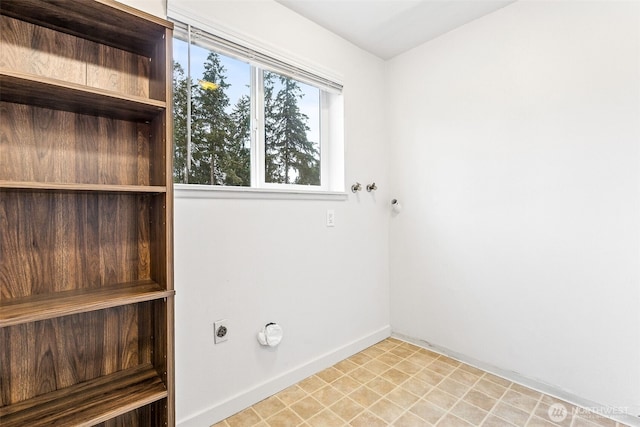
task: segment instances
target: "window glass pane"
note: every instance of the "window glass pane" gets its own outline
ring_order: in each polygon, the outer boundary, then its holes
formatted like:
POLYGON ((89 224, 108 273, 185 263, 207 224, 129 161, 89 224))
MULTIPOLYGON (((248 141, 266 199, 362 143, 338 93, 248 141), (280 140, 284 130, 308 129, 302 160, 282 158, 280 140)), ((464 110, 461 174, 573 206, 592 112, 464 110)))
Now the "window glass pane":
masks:
MULTIPOLYGON (((190 162, 177 161, 174 170, 175 181, 185 183, 242 186, 250 186, 250 68, 248 64, 192 44, 190 56, 191 94, 191 139, 190 144, 185 143, 179 148, 183 139, 181 129, 176 130, 176 157, 180 160, 180 155, 190 153, 190 162), (188 163, 188 173, 184 172, 188 163)), ((175 103, 186 103, 187 82, 181 83, 175 75, 179 73, 174 65, 174 125, 186 120, 186 107, 182 108, 175 103)), ((186 57, 186 43, 175 39, 174 58, 186 57)))
POLYGON ((275 73, 265 71, 263 78, 264 82, 265 136, 265 182, 270 183, 278 183, 320 186, 320 90, 315 87, 275 73))
POLYGON ((188 159, 187 152, 187 91, 189 86, 187 82, 188 56, 187 43, 178 39, 173 39, 173 112, 174 166, 173 177, 175 183, 187 183, 187 163, 188 159))

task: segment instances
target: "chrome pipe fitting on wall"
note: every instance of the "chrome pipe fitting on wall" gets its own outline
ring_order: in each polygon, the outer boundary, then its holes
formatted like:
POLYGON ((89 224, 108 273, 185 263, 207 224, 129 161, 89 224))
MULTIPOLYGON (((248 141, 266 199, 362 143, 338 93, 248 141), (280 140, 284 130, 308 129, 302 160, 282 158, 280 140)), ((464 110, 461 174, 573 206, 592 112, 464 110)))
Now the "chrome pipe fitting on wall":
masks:
POLYGON ((351 186, 351 191, 354 193, 361 191, 362 187, 360 183, 358 182, 357 182, 351 186))
POLYGON ((368 192, 369 192, 377 190, 377 187, 374 181, 373 183, 366 186, 367 193, 368 192))

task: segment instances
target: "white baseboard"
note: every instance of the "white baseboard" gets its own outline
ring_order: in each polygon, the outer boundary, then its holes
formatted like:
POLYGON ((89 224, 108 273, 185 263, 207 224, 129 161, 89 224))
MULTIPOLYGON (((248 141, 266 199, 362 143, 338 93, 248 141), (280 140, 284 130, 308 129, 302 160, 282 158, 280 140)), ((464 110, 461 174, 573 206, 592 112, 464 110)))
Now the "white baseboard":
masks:
POLYGON ((390 336, 391 332, 389 325, 370 334, 320 356, 279 375, 231 397, 224 401, 217 403, 203 411, 176 422, 178 427, 203 427, 212 425, 306 378, 345 359, 390 336))
POLYGON ((500 377, 562 400, 581 408, 591 410, 595 410, 604 416, 629 425, 635 427, 640 427, 640 415, 611 413, 610 408, 605 405, 599 404, 580 397, 553 386, 525 377, 518 373, 502 369, 474 359, 446 348, 418 339, 394 332, 390 336, 452 358, 491 373, 500 377))

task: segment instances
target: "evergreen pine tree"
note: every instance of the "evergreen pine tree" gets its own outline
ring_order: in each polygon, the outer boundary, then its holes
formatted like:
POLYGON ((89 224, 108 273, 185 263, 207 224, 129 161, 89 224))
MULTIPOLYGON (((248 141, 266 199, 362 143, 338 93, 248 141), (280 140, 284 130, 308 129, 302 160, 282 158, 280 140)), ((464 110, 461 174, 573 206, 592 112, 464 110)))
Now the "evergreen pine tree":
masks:
POLYGON ((250 99, 248 95, 244 95, 239 98, 230 115, 231 125, 231 137, 227 149, 229 156, 229 163, 230 167, 225 180, 225 184, 229 185, 244 186, 251 186, 250 163, 250 142, 251 138, 250 127, 251 120, 250 111, 250 99))
POLYGON ((174 61, 173 66, 173 115, 174 119, 173 124, 174 156, 174 182, 181 183, 188 183, 187 174, 187 92, 189 85, 183 69, 179 63, 174 61))
POLYGON ((221 63, 218 54, 210 52, 204 65, 203 81, 217 84, 217 88, 209 88, 204 85, 196 86, 194 90, 192 116, 192 152, 193 162, 190 182, 202 184, 224 184, 229 168, 230 159, 226 149, 227 142, 230 138, 231 125, 229 116, 226 110, 230 103, 229 99, 224 90, 229 86, 225 80, 225 68, 221 63))
POLYGON ((299 110, 298 102, 303 96, 301 88, 295 80, 265 72, 265 75, 270 74, 265 79, 265 116, 267 117, 265 125, 266 138, 266 161, 267 177, 271 182, 316 185, 320 185, 319 152, 314 143, 308 140, 307 133, 310 129, 307 125, 308 117, 299 110), (272 93, 274 76, 277 76, 281 87, 273 99, 273 93, 268 94, 270 99, 267 103, 267 81, 272 93))

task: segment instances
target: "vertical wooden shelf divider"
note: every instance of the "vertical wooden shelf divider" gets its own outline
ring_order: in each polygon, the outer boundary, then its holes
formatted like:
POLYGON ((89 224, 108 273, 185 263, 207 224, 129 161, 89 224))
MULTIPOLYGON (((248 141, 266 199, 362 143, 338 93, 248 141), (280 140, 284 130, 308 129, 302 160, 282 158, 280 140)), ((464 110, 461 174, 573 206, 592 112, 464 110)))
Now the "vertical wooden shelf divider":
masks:
POLYGON ((175 426, 174 369, 173 210, 171 89, 172 69, 172 23, 111 0, 4 0, 0 1, 0 251, 0 426, 175 426))

